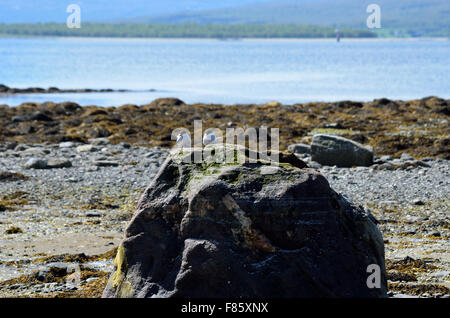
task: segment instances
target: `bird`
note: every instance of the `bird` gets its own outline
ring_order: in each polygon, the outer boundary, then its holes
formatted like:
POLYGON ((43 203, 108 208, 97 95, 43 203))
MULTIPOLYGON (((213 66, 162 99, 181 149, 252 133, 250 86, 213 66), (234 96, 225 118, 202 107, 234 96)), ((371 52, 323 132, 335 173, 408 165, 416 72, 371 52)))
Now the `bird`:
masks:
POLYGON ((190 148, 191 146, 191 139, 188 133, 185 133, 181 134, 181 133, 177 135, 176 146, 176 147, 181 148, 190 148))
POLYGON ((212 132, 207 133, 205 132, 203 139, 203 143, 205 146, 210 144, 214 144, 217 143, 217 139, 214 133, 212 132))

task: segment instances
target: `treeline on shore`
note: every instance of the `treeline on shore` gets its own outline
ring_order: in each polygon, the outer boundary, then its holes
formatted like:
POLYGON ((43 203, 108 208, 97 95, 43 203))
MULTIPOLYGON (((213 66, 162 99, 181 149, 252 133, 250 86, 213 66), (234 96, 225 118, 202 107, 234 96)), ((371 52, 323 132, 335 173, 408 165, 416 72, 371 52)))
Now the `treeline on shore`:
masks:
MULTIPOLYGON (((286 25, 272 24, 196 24, 192 23, 176 24, 116 24, 82 23, 80 28, 68 28, 66 24, 62 23, 8 24, 0 23, 0 35, 5 36, 69 36, 92 37, 131 37, 154 38, 330 38, 336 36, 335 28, 309 25, 302 25, 290 24, 286 25)), ((377 37, 377 34, 369 30, 347 29, 342 29, 339 34, 344 37, 354 38, 365 37, 377 37)))

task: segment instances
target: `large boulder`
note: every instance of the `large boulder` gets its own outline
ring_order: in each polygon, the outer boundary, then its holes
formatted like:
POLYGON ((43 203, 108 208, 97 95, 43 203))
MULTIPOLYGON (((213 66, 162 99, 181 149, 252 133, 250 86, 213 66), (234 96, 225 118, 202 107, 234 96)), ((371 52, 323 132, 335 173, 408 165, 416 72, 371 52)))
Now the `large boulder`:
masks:
POLYGON ((203 150, 204 160, 200 163, 181 162, 180 158, 194 158, 196 151, 170 155, 140 199, 136 211, 127 227, 115 259, 115 267, 102 297, 172 297, 185 298, 210 297, 214 298, 263 297, 386 297, 386 281, 383 238, 372 215, 361 207, 355 206, 331 189, 325 177, 315 170, 280 155, 278 166, 269 160, 241 163, 240 148, 232 146, 211 145, 203 150), (370 275, 367 271, 371 264, 379 265, 380 272, 380 288, 368 288, 367 281, 370 275), (218 151, 232 151, 237 162, 217 163, 218 151))
POLYGON ((323 165, 343 167, 362 166, 369 166, 373 164, 373 150, 371 147, 362 145, 354 141, 339 136, 322 134, 317 134, 312 137, 311 150, 312 160, 317 162, 323 165))

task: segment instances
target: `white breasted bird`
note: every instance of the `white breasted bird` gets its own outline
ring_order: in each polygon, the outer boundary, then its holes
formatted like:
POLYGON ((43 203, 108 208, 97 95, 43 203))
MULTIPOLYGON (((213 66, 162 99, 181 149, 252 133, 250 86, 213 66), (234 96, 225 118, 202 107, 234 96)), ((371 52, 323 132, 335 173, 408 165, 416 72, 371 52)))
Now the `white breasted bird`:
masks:
POLYGON ((176 142, 176 147, 181 148, 189 148, 192 146, 191 143, 191 139, 189 135, 190 134, 184 133, 182 134, 178 134, 176 142))
POLYGON ((217 143, 217 139, 214 133, 210 132, 205 134, 203 138, 203 143, 205 146, 210 144, 214 144, 217 143))

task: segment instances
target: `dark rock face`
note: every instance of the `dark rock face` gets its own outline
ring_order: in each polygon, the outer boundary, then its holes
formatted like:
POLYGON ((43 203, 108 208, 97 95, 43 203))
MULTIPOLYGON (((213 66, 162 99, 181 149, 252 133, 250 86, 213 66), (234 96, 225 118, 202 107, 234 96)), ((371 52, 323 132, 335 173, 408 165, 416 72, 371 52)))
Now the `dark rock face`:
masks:
POLYGON ((158 98, 151 103, 151 105, 160 106, 179 106, 185 104, 183 101, 177 98, 158 98))
POLYGON ((115 260, 115 268, 102 297, 215 297, 386 297, 386 281, 383 238, 373 217, 361 207, 356 207, 331 189, 326 179, 318 172, 309 168, 297 168, 289 164, 271 165, 266 161, 238 164, 217 164, 207 158, 201 163, 181 163, 174 154, 167 160, 141 198, 136 211, 127 228, 115 260), (380 288, 369 288, 366 283, 369 276, 367 269, 373 263, 380 267, 380 288))

